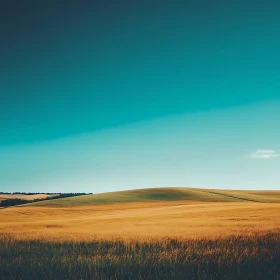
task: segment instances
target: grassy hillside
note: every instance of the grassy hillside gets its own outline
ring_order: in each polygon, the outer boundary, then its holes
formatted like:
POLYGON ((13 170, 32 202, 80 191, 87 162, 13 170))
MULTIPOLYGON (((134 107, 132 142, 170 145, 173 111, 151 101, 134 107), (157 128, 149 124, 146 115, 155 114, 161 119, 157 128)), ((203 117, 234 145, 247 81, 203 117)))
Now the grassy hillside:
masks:
POLYGON ((200 202, 253 202, 280 203, 280 191, 244 191, 222 190, 206 189, 184 188, 149 188, 151 189, 146 189, 123 191, 89 195, 45 201, 38 202, 31 205, 38 206, 71 206, 94 205, 129 202, 141 202, 164 201, 177 201, 200 202))
POLYGON ((263 190, 259 191, 246 191, 226 190, 209 190, 210 192, 221 195, 239 199, 240 200, 256 202, 269 203, 279 203, 280 201, 280 191, 267 191, 263 190))

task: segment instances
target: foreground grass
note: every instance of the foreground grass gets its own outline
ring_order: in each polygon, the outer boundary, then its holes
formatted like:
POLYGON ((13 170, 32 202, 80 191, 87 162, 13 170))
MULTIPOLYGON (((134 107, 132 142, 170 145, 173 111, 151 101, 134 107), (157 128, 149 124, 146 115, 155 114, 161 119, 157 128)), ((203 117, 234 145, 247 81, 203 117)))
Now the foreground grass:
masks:
POLYGON ((276 230, 265 233, 256 233, 250 236, 230 236, 220 239, 208 239, 202 238, 189 240, 166 238, 167 239, 124 240, 61 241, 23 240, 16 239, 6 236, 0 236, 0 279, 125 279, 248 279, 280 279, 280 230, 276 230))

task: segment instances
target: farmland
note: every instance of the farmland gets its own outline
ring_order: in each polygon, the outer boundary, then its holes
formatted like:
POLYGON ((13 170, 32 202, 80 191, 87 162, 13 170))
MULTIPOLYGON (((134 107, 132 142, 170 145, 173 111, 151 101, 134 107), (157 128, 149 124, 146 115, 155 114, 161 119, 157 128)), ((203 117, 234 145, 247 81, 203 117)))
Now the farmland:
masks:
POLYGON ((16 199, 27 200, 42 199, 46 199, 47 197, 51 197, 55 195, 45 194, 34 194, 30 195, 24 194, 0 194, 0 201, 8 199, 16 199))
POLYGON ((280 275, 280 191, 236 191, 177 188, 163 188, 128 191, 57 199, 8 208, 0 210, 0 245, 1 251, 0 268, 5 279, 55 279, 126 279, 200 279, 214 279, 218 278, 237 279, 277 279, 280 275))

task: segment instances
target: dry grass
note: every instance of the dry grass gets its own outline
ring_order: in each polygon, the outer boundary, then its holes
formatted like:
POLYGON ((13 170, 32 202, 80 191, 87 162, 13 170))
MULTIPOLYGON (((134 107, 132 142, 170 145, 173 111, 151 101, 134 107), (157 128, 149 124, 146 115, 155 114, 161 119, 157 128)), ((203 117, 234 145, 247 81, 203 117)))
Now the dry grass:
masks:
POLYGON ((280 279, 280 230, 275 230, 269 233, 262 233, 258 232, 250 236, 234 236, 218 239, 204 239, 188 240, 169 238, 162 239, 128 240, 121 240, 113 239, 109 240, 75 241, 64 241, 50 240, 46 242, 39 240, 21 241, 0 235, 1 256, 0 261, 0 279, 104 279, 119 280, 124 279, 131 280, 140 279, 151 280, 158 279, 165 280, 202 279, 267 279, 280 279))
POLYGON ((172 201, 168 202, 143 202, 102 205, 63 207, 54 207, 38 206, 12 207, 0 210, 0 233, 10 234, 24 238, 32 238, 34 235, 48 237, 63 235, 67 232, 67 236, 93 238, 101 236, 108 236, 112 235, 124 236, 133 238, 138 237, 152 236, 157 237, 180 237, 189 238, 227 236, 228 235, 243 233, 249 234, 257 229, 259 231, 265 231, 274 229, 280 227, 280 204, 255 203, 251 202, 205 203, 197 203, 186 201, 172 201))
POLYGON ((118 203, 110 203, 112 194, 61 199, 8 208, 0 210, 0 279, 204 279, 280 279, 280 203, 252 202, 257 199, 261 201, 277 201, 278 193, 247 193, 211 190, 188 190, 176 189, 169 201, 170 188, 165 194, 162 190, 127 192, 117 194, 118 203), (223 202, 215 201, 221 198, 223 202))
POLYGON ((16 199, 29 200, 40 199, 44 199, 48 197, 52 196, 54 195, 42 194, 27 195, 21 194, 0 194, 0 201, 8 199, 16 199))

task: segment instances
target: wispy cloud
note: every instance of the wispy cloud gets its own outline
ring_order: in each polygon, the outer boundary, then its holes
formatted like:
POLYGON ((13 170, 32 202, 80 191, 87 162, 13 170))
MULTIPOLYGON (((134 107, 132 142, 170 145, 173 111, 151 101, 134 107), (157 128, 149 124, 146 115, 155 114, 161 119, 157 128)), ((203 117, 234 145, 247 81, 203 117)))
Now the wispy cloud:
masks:
POLYGON ((278 157, 278 155, 276 151, 272 150, 257 150, 257 151, 252 154, 251 153, 251 158, 261 158, 266 159, 278 157))

